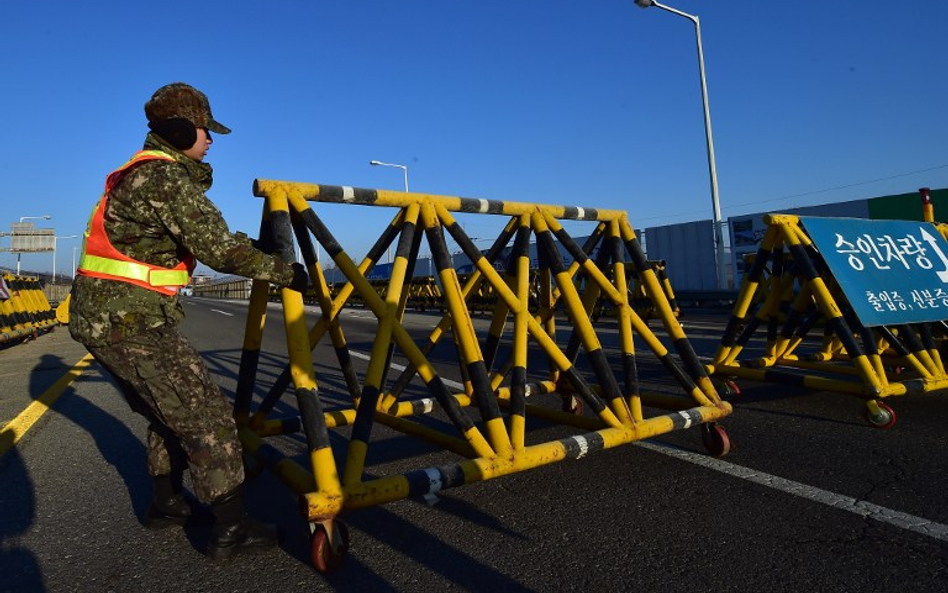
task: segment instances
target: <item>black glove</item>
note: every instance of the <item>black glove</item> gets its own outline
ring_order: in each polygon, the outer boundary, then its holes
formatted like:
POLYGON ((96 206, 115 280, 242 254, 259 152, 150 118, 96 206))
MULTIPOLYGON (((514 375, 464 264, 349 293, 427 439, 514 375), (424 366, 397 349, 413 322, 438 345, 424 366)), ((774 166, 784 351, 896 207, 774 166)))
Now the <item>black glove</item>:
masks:
POLYGON ((288 286, 288 288, 304 295, 309 287, 309 279, 304 265, 299 263, 293 263, 292 266, 294 273, 292 281, 288 286))

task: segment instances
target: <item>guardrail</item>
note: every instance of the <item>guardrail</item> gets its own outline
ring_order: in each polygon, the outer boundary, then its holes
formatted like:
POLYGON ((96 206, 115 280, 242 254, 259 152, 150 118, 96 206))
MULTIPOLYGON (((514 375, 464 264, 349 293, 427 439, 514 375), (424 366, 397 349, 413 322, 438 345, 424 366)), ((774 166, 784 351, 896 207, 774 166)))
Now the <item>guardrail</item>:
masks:
POLYGON ((185 291, 189 290, 192 295, 213 298, 246 300, 250 298, 251 288, 251 280, 244 278, 227 278, 209 283, 190 286, 185 291))

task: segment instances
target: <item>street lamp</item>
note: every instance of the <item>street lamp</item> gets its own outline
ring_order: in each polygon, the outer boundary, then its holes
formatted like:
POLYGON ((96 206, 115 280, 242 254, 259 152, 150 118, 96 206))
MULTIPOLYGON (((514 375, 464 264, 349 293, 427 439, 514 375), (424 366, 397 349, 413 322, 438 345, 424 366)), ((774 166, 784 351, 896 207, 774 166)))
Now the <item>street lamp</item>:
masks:
MULTIPOLYGON (((49 220, 51 219, 51 215, 43 215, 41 216, 28 216, 20 217, 19 220, 20 224, 26 220, 36 219, 49 220)), ((20 275, 21 263, 21 253, 17 251, 17 268, 16 273, 18 277, 20 275)))
POLYGON ((51 215, 43 215, 41 216, 27 216, 21 217, 19 218, 19 222, 24 222, 25 220, 36 219, 49 220, 51 219, 51 215))
MULTIPOLYGON (((398 168, 402 169, 404 174, 404 190, 407 194, 409 190, 408 179, 408 169, 406 165, 387 163, 376 160, 370 160, 369 164, 372 166, 384 166, 398 168)), ((388 258, 390 264, 392 262, 391 251, 391 245, 389 245, 388 252, 388 258)))
POLYGON ((721 225, 721 217, 710 114, 703 53, 699 20, 698 16, 689 14, 651 0, 635 0, 635 4, 642 8, 656 7, 685 18, 693 22, 696 34, 700 81, 702 95, 708 159, 713 210, 713 234, 716 250, 716 267, 718 288, 726 288, 727 281, 725 256, 721 225))
POLYGON ((53 259, 52 278, 51 282, 55 284, 56 274, 56 263, 57 241, 59 239, 68 239, 77 238, 79 235, 71 235, 67 236, 54 236, 53 239, 54 248, 53 251, 53 259))
POLYGON ((404 190, 406 193, 409 191, 408 178, 408 169, 406 165, 387 163, 375 160, 372 160, 368 163, 373 166, 385 166, 399 168, 403 170, 404 176, 404 190))

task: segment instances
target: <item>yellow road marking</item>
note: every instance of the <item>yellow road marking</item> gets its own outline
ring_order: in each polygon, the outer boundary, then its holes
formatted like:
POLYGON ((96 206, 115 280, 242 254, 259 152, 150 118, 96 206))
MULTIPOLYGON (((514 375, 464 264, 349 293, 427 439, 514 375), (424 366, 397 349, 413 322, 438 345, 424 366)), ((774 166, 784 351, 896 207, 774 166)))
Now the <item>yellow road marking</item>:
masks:
POLYGON ((28 406, 23 411, 0 430, 0 457, 6 454, 56 401, 67 387, 89 366, 93 359, 90 353, 81 359, 64 375, 53 385, 28 406))

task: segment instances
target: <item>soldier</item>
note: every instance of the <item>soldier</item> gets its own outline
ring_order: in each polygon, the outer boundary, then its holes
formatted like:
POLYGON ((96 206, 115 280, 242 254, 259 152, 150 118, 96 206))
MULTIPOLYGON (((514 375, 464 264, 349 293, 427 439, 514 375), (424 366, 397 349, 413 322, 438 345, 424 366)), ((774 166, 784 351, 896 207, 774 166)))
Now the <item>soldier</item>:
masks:
POLYGON ((185 315, 177 292, 188 283, 196 259, 218 271, 264 280, 300 291, 307 289, 305 268, 259 250, 244 233, 231 233, 219 210, 205 195, 212 182, 212 168, 202 161, 212 143, 211 133, 226 134, 231 131, 213 119, 207 96, 185 83, 173 83, 158 89, 144 107, 150 130, 143 149, 106 179, 105 190, 89 222, 71 295, 69 331, 114 379, 131 408, 148 419, 148 470, 153 479, 153 499, 142 522, 149 527, 187 523, 193 509, 182 495, 182 473, 187 465, 197 500, 209 505, 216 519, 207 552, 215 560, 247 548, 274 546, 277 540, 276 528, 248 518, 240 491, 244 476, 241 447, 231 408, 197 352, 175 328, 185 315))

